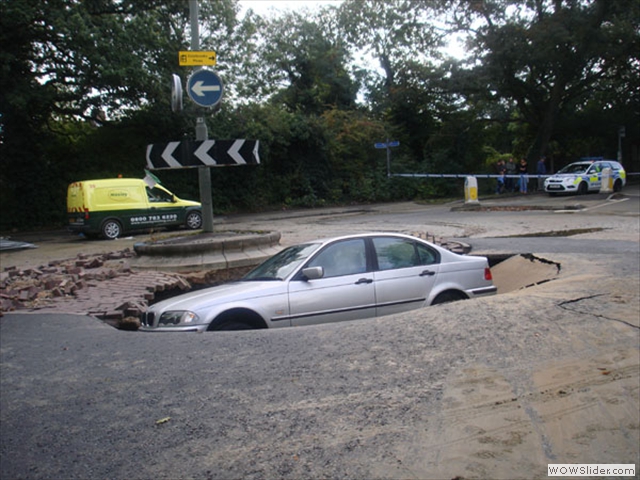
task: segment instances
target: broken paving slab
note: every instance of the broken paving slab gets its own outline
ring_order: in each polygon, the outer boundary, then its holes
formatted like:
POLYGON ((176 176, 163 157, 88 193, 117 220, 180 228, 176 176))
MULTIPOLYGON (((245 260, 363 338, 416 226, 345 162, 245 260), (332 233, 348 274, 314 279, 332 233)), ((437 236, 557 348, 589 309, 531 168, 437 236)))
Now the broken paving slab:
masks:
POLYGON ((11 250, 29 249, 38 248, 36 245, 27 242, 15 241, 9 240, 4 238, 0 238, 0 251, 11 250))

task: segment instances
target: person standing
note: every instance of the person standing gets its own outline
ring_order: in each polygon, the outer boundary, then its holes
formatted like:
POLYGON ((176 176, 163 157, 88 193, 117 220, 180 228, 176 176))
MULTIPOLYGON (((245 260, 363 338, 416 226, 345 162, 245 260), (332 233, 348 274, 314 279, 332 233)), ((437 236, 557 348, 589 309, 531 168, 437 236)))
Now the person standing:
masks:
POLYGON ((519 187, 520 193, 525 194, 527 193, 527 189, 528 177, 527 178, 528 168, 527 162, 523 157, 518 166, 518 172, 520 176, 519 179, 519 187))
MULTIPOLYGON (((547 172, 546 167, 546 162, 545 164, 546 159, 545 156, 541 156, 541 157, 538 162, 536 168, 536 174, 539 175, 546 175, 547 172)), ((537 182, 537 187, 538 191, 540 191, 544 190, 544 178, 540 177, 538 177, 537 182)))
POLYGON ((517 168, 512 156, 511 156, 505 166, 506 174, 505 183, 505 189, 513 194, 516 181, 515 177, 517 174, 517 168))
POLYGON ((505 188, 505 178, 504 178, 506 170, 505 169, 505 164, 503 160, 498 160, 496 167, 497 181, 496 190, 496 194, 500 194, 504 192, 505 188))

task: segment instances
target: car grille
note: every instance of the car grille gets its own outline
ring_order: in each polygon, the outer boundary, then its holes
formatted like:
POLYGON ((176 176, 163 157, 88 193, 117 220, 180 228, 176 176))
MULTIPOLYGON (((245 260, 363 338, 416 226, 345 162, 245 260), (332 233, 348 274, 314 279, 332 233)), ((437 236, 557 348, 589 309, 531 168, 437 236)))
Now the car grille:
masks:
POLYGON ((153 312, 146 312, 144 313, 143 313, 141 318, 141 322, 143 326, 152 327, 155 319, 155 316, 153 312))

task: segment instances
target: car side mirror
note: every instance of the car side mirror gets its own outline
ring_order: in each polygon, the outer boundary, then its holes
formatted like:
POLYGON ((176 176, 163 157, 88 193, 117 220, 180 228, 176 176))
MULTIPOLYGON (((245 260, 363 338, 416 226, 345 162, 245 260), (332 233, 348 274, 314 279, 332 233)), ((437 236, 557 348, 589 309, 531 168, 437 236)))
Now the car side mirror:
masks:
POLYGON ((322 278, 324 275, 324 271, 323 267, 319 266, 315 266, 317 267, 308 267, 303 269, 302 272, 306 280, 312 280, 322 278))

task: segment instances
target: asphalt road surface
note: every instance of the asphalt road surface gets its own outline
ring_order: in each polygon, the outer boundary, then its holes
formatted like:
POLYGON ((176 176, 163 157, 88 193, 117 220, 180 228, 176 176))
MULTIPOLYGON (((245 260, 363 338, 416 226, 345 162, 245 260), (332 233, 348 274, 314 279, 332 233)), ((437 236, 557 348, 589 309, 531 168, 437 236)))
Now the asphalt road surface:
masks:
MULTIPOLYGON (((282 231, 284 243, 342 232, 372 230, 414 231, 475 242, 474 250, 513 253, 525 249, 563 265, 552 280, 491 298, 437 306, 390 317, 310 327, 215 334, 148 334, 116 330, 88 316, 12 314, 0 318, 0 477, 5 478, 91 479, 260 478, 547 478, 548 463, 639 463, 640 427, 640 335, 639 220, 634 189, 622 203, 588 195, 594 209, 565 214, 534 210, 452 211, 450 206, 384 205, 361 210, 330 210, 320 215, 289 213, 223 218, 224 227, 260 228, 269 225, 282 231), (584 233, 561 238, 519 238, 514 235, 580 230, 584 233)), ((495 200, 497 206, 551 201, 547 198, 495 200)))

